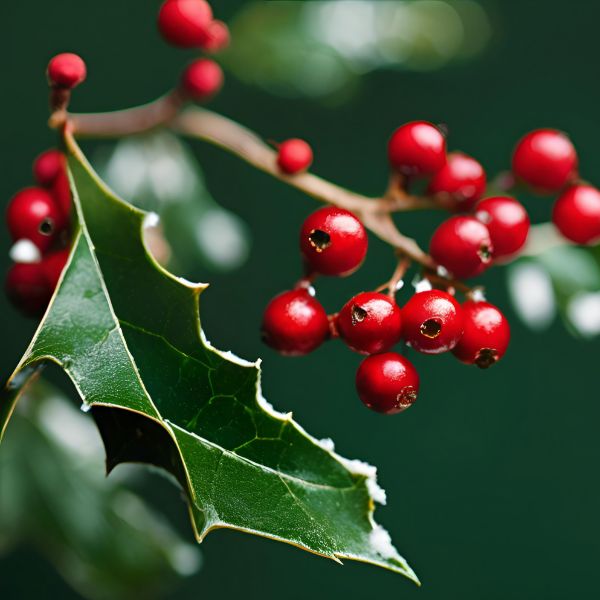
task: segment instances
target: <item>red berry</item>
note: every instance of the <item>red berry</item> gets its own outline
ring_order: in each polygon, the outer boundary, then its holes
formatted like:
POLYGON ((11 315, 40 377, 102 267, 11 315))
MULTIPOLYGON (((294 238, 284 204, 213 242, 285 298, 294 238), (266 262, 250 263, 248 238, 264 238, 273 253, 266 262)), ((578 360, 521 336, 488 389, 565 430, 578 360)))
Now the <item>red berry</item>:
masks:
POLYGON ((414 294, 402 309, 403 329, 403 337, 410 346, 420 352, 430 354, 437 354, 445 352, 455 347, 463 332, 463 317, 460 305, 453 296, 443 291, 437 290, 430 290, 414 294))
POLYGON ((72 197, 69 180, 66 171, 62 170, 57 177, 52 186, 51 191, 55 201, 59 207, 63 216, 67 221, 70 218, 72 206, 72 197))
POLYGON ((552 220, 563 236, 569 240, 578 244, 589 244, 600 241, 600 191, 595 187, 588 185, 577 185, 567 189, 557 200, 553 209, 552 220))
POLYGON ((551 129, 538 129, 527 134, 517 144, 512 161, 512 168, 515 176, 540 191, 550 192, 559 190, 576 176, 578 159, 574 146, 564 133, 551 129))
POLYGON ((199 48, 205 43, 206 33, 212 21, 212 11, 210 5, 204 0, 166 0, 161 7, 158 16, 158 28, 163 38, 169 43, 175 46, 185 48, 199 48))
POLYGON ((18 192, 9 203, 7 210, 7 223, 10 234, 13 240, 28 239, 34 243, 42 252, 48 249, 58 233, 64 226, 64 219, 58 207, 49 193, 42 188, 31 187, 18 192))
POLYGON ((309 268, 314 272, 326 275, 341 276, 349 275, 360 266, 366 255, 368 244, 368 238, 364 227, 358 218, 348 211, 334 207, 324 207, 311 214, 303 224, 300 235, 300 249, 309 268))
POLYGON ((226 24, 222 21, 214 20, 209 25, 205 33, 205 38, 202 44, 203 49, 209 52, 217 52, 225 48, 229 45, 230 37, 229 30, 226 24))
POLYGON ((436 262, 446 268, 450 273, 459 278, 467 278, 475 276, 484 271, 491 264, 493 248, 489 232, 486 226, 473 217, 463 216, 455 216, 443 222, 433 234, 430 244, 430 254, 436 262))
POLYGON ((14 263, 8 272, 5 285, 7 296, 16 308, 31 316, 39 316, 46 308, 50 299, 52 292, 50 288, 39 263, 14 263))
POLYGON ((486 174, 480 163, 467 155, 457 152, 448 155, 447 162, 432 178, 428 187, 428 192, 433 195, 439 195, 441 199, 447 202, 449 208, 456 210, 470 210, 484 193, 486 186, 486 174))
POLYGON ((464 333, 458 344, 453 350, 453 354, 463 362, 476 365, 481 368, 487 368, 502 358, 508 346, 510 338, 510 328, 507 320, 497 307, 484 301, 470 301, 465 302, 462 306, 464 317, 464 333))
MULTIPOLYGON (((208 99, 218 92, 222 87, 224 78, 222 69, 217 63, 209 59, 198 59, 189 64, 182 75, 182 86, 185 91, 193 100, 200 101, 204 101, 208 99)), ((172 2, 177 0, 167 0, 172 2)))
POLYGON ((527 239, 530 227, 530 221, 527 211, 521 203, 511 197, 489 197, 478 203, 475 216, 480 221, 488 228, 493 248, 494 259, 511 256, 517 253, 524 245, 527 239))
POLYGON ((265 311, 262 326, 262 337, 264 342, 281 353, 287 355, 304 355, 314 350, 329 336, 329 323, 327 315, 321 304, 304 289, 285 291, 272 299, 265 311))
POLYGON ((48 254, 42 259, 41 266, 44 276, 50 288, 53 292, 57 285, 70 253, 70 249, 62 249, 48 254))
POLYGON ((289 139, 280 144, 278 150, 277 163, 280 169, 285 173, 291 175, 307 170, 313 162, 313 153, 309 144, 305 141, 301 139, 289 139))
POLYGON ((54 183, 59 174, 65 170, 65 157, 63 153, 55 149, 50 149, 40 154, 34 162, 33 167, 34 178, 40 186, 49 187, 54 183))
POLYGON ((78 55, 71 53, 63 53, 57 55, 50 60, 47 69, 47 74, 50 85, 53 87, 65 89, 73 89, 84 81, 87 75, 85 62, 78 55))
POLYGON ((388 350, 400 340, 402 327, 401 312, 395 301, 386 295, 375 292, 364 292, 357 295, 345 304, 338 315, 337 324, 340 336, 352 350, 364 354, 372 354, 388 350))
POLYGON ((393 133, 388 145, 388 157, 391 164, 398 171, 406 175, 430 175, 440 170, 446 162, 446 142, 444 136, 440 130, 432 124, 424 121, 414 121, 401 126, 393 133))
POLYGON ((366 357, 359 367, 356 376, 356 387, 361 401, 369 408, 377 412, 388 414, 394 414, 403 411, 411 406, 416 400, 419 388, 419 376, 413 365, 404 357, 399 354, 390 352, 381 354, 376 354, 366 357))

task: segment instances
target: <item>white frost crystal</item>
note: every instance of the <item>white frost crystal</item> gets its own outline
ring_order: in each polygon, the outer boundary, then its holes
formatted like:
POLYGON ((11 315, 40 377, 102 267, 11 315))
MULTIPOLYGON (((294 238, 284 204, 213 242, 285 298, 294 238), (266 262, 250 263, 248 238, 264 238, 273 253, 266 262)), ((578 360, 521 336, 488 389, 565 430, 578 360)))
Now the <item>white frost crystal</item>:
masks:
POLYGON ((352 473, 366 477, 366 482, 367 488, 374 501, 382 505, 386 505, 386 491, 377 484, 377 468, 367 463, 357 459, 351 460, 335 455, 338 460, 352 473))
POLYGON ((334 441, 330 438, 325 438, 318 441, 319 445, 325 450, 329 452, 334 452, 335 448, 334 441))
POLYGON ((369 540, 373 549, 384 558, 390 559, 393 558, 398 558, 398 553, 392 543, 389 533, 381 526, 376 524, 372 532, 370 533, 369 540))

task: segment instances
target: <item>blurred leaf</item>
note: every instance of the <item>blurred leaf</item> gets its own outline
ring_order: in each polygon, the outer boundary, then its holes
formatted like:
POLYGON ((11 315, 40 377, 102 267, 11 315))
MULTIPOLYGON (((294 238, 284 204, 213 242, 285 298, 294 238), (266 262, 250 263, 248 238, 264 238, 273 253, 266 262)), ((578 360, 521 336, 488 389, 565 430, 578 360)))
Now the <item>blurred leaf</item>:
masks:
POLYGON ((576 330, 578 334, 585 338, 592 338, 600 334, 600 292, 585 292, 576 294, 569 299, 566 308, 566 315, 572 327, 576 330))
POLYGON ((530 260, 516 262, 507 267, 508 288, 515 311, 522 320, 530 327, 535 330, 545 330, 553 321, 557 312, 555 295, 551 279, 545 269, 534 261, 530 260))
POLYGON ((589 290, 600 290, 600 267, 589 248, 578 247, 565 245, 560 247, 553 248, 539 255, 538 260, 548 272, 558 293, 569 297, 578 291, 589 290))
POLYGON ((532 227, 528 245, 525 250, 525 256, 509 266, 507 270, 508 284, 514 306, 520 317, 533 329, 543 329, 549 325, 558 311, 569 331, 577 335, 587 338, 600 334, 600 254, 597 247, 580 247, 570 245, 558 235, 551 224, 543 224, 532 227))
POLYGON ((225 63, 240 79, 282 95, 323 97, 354 89, 361 75, 381 68, 399 68, 422 71, 442 68, 453 61, 469 59, 480 53, 488 42, 491 32, 489 21, 485 11, 476 2, 468 0, 431 1, 427 0, 321 0, 308 2, 254 2, 247 4, 232 23, 232 45, 222 56, 225 63))
POLYGON ((142 233, 147 214, 115 198, 92 170, 72 137, 66 136, 78 224, 70 259, 49 307, 30 346, 0 398, 0 429, 4 432, 21 390, 31 372, 50 360, 58 364, 67 373, 96 420, 106 447, 108 469, 124 462, 144 462, 160 467, 173 475, 187 495, 193 524, 199 542, 213 529, 227 527, 282 541, 333 560, 344 558, 375 564, 415 580, 416 576, 392 544, 388 533, 372 519, 376 501, 385 501, 384 491, 376 485, 374 468, 357 461, 347 461, 332 452, 330 440, 326 445, 309 436, 288 414, 277 414, 261 395, 259 362, 250 364, 229 353, 218 352, 206 341, 199 323, 199 297, 206 285, 182 281, 160 268, 144 248, 142 233))
POLYGON ((74 408, 62 394, 44 382, 37 382, 28 389, 22 404, 26 409, 17 413, 0 455, 0 545, 5 552, 13 545, 28 543, 38 548, 70 584, 87 598, 125 598, 154 596, 159 591, 166 591, 181 577, 194 573, 200 567, 200 556, 197 548, 182 541, 161 516, 149 508, 142 499, 126 489, 117 478, 106 479, 103 475, 103 450, 100 438, 92 420, 74 408))
POLYGON ((247 227, 237 215, 219 206, 208 191, 203 173, 193 154, 183 141, 166 131, 121 139, 110 152, 103 151, 98 158, 99 172, 108 185, 121 196, 140 208, 157 213, 172 254, 168 262, 172 269, 188 277, 198 276, 200 266, 215 271, 229 271, 240 267, 249 255, 250 235, 247 227))

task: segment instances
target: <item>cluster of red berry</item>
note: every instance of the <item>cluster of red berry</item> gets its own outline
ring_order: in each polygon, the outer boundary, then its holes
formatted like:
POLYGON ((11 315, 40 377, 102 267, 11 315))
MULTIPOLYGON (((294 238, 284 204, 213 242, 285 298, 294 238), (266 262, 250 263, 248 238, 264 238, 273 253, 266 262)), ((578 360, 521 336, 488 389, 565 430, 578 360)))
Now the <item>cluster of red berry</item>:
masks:
POLYGON ((561 132, 550 129, 539 129, 528 134, 520 140, 513 156, 513 172, 516 177, 540 193, 545 194, 559 193, 553 209, 552 221, 565 238, 577 244, 591 244, 600 241, 600 191, 592 185, 579 181, 577 153, 569 138, 561 132))
MULTIPOLYGON (((214 19, 211 7, 205 0, 166 0, 161 7, 158 16, 158 28, 164 40, 176 47, 200 49, 207 52, 214 53, 226 47, 229 43, 229 31, 226 24, 221 21, 214 19)), ((219 91, 223 84, 223 72, 219 65, 211 59, 201 58, 193 61, 186 67, 181 80, 181 90, 191 99, 198 101, 206 101, 219 91)))
POLYGON ((417 121, 402 126, 396 130, 389 141, 388 155, 391 166, 404 177, 404 185, 408 187, 415 177, 430 177, 428 192, 438 204, 454 212, 469 213, 453 216, 440 225, 431 237, 430 254, 437 264, 443 267, 456 278, 463 279, 479 275, 496 261, 504 260, 517 254, 526 242, 530 225, 528 214, 524 207, 515 199, 507 196, 492 197, 480 200, 486 188, 486 175, 482 166, 474 159, 462 153, 446 153, 446 138, 439 128, 427 122, 417 121))
POLYGON ((11 237, 15 243, 12 255, 16 262, 11 267, 6 278, 6 290, 8 296, 15 306, 28 315, 37 316, 45 310, 59 279, 68 257, 69 227, 71 208, 71 194, 66 170, 65 157, 59 150, 51 149, 41 154, 34 162, 33 171, 37 186, 25 188, 17 193, 8 204, 6 216, 7 224, 11 237))
MULTIPOLYGON (((315 297, 310 283, 316 274, 340 276, 349 275, 360 266, 367 252, 367 235, 361 223, 351 212, 332 207, 319 210, 306 220, 301 231, 300 246, 307 268, 307 278, 300 281, 294 290, 282 293, 270 302, 263 318, 263 337, 266 343, 283 354, 298 355, 312 351, 328 338, 339 337, 354 351, 369 355, 359 367, 356 378, 357 393, 369 408, 389 414, 402 411, 413 403, 418 392, 419 380, 416 370, 404 356, 389 350, 402 339, 414 350, 430 355, 450 351, 463 362, 487 368, 503 357, 509 343, 510 331, 507 320, 496 307, 484 301, 478 290, 468 292, 461 306, 454 297, 455 283, 448 276, 463 279, 477 276, 494 263, 515 257, 526 243, 530 226, 529 216, 521 203, 509 196, 483 197, 486 187, 486 174, 480 163, 463 153, 447 153, 445 134, 432 123, 417 121, 403 125, 393 133, 388 146, 388 157, 392 168, 397 174, 402 193, 407 195, 414 179, 428 177, 427 194, 435 204, 458 214, 449 218, 436 229, 430 241, 430 253, 438 268, 436 275, 425 272, 425 276, 443 288, 417 291, 400 310, 395 300, 396 289, 360 293, 345 304, 338 314, 328 315, 315 297)), ((529 132, 516 146, 512 163, 514 179, 541 193, 561 192, 553 210, 553 223, 567 239, 580 244, 594 243, 600 239, 600 192, 592 186, 577 181, 577 156, 571 141, 562 133, 548 128, 529 132)), ((309 167, 313 154, 305 142, 290 139, 292 159, 280 146, 278 164, 285 174, 294 174, 309 167)))
MULTIPOLYGON (((46 308, 69 256, 70 226, 72 200, 66 165, 66 158, 62 152, 56 149, 50 149, 38 156, 33 165, 33 175, 37 185, 20 190, 9 202, 6 214, 7 225, 14 244, 11 255, 15 261, 8 273, 6 281, 7 295, 14 305, 26 314, 32 316, 39 316, 46 308)), ((68 93, 86 79, 86 64, 77 54, 63 53, 51 58, 47 68, 48 83, 55 94, 68 93)))
POLYGON ((326 207, 318 210, 305 220, 300 232, 300 248, 310 277, 300 281, 296 288, 276 296, 268 305, 263 318, 262 330, 264 342, 284 355, 301 355, 312 351, 328 338, 339 337, 354 351, 368 356, 359 367, 356 379, 358 393, 365 405, 379 412, 391 414, 404 410, 415 401, 419 387, 419 376, 407 357, 389 350, 402 339, 412 348, 425 354, 439 354, 450 350, 463 362, 485 368, 499 360, 506 351, 510 336, 508 322, 497 308, 481 299, 470 299, 460 305, 450 293, 434 288, 415 293, 401 309, 395 302, 396 289, 389 289, 387 295, 378 291, 360 293, 349 300, 337 314, 329 315, 315 297, 310 282, 315 275, 346 276, 357 270, 366 256, 368 243, 367 233, 359 219, 348 211, 333 207, 326 207))

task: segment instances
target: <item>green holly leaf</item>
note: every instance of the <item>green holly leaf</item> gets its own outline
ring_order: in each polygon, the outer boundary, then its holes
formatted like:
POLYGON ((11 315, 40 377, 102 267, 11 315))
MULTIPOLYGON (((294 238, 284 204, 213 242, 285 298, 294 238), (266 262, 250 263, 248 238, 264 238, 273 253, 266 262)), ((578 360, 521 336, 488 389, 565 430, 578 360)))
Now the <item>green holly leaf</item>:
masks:
POLYGON ((74 140, 67 133, 66 142, 78 223, 70 259, 49 307, 31 343, 0 399, 0 431, 4 431, 20 392, 33 371, 48 361, 55 362, 65 371, 96 420, 106 448, 108 471, 121 462, 144 462, 164 468, 174 476, 188 496, 192 523, 199 542, 213 529, 227 527, 282 541, 334 560, 350 559, 379 565, 418 581, 412 570, 394 548, 386 531, 373 520, 374 502, 386 500, 382 490, 376 485, 374 467, 340 458, 328 445, 309 436, 289 415, 276 413, 261 395, 259 362, 251 363, 213 348, 202 334, 199 318, 199 298, 206 286, 179 279, 158 266, 143 244, 144 228, 154 217, 118 199, 93 172, 74 140))

